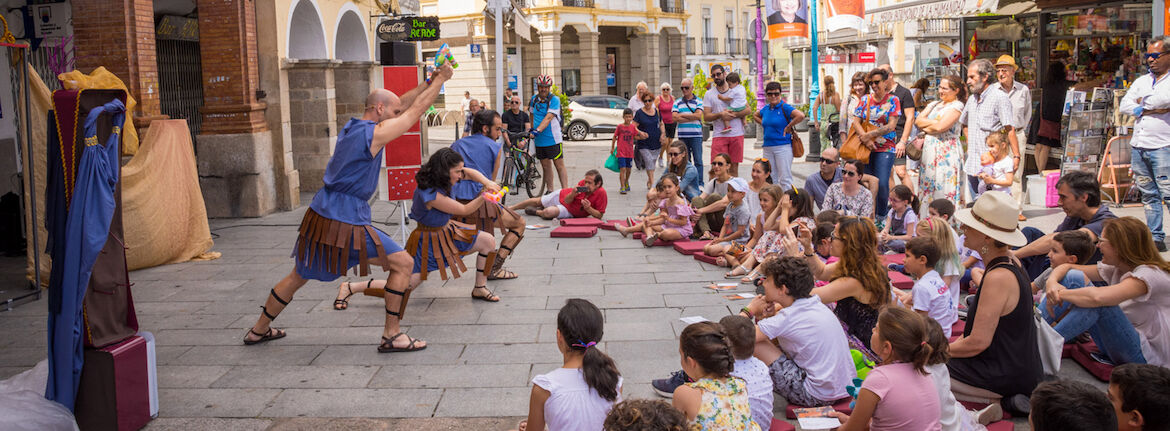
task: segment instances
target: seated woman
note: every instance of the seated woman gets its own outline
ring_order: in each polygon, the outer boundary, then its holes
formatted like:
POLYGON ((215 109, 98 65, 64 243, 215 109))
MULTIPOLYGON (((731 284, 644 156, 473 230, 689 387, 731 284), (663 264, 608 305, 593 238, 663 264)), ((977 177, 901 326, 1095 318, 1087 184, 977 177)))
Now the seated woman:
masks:
MULTIPOLYGON (((681 141, 675 141, 667 148, 667 156, 668 166, 659 181, 668 174, 674 174, 678 180, 678 187, 682 195, 688 203, 701 194, 703 183, 696 167, 690 162, 688 149, 685 143, 681 141)), ((660 197, 657 189, 652 189, 647 194, 647 203, 640 212, 640 216, 653 213, 657 208, 659 202, 665 197, 660 197)))
POLYGON ((664 197, 657 203, 658 215, 645 216, 641 221, 628 226, 617 226, 619 231, 624 237, 631 232, 644 232, 643 243, 646 247, 652 246, 658 238, 668 241, 673 241, 689 237, 692 231, 692 226, 689 216, 694 212, 685 199, 679 194, 678 179, 674 174, 667 172, 659 181, 656 187, 657 195, 664 197))
POLYGON ((874 218, 875 205, 874 196, 869 189, 860 182, 864 171, 864 163, 857 161, 847 161, 842 167, 843 182, 833 183, 826 192, 826 196, 822 205, 822 210, 833 210, 839 212, 841 215, 874 218))
POLYGON ((728 183, 732 178, 727 169, 730 164, 731 157, 725 153, 720 153, 713 156, 709 175, 711 179, 707 183, 705 190, 697 197, 691 199, 691 205, 697 211, 690 217, 695 224, 695 235, 702 235, 699 239, 710 240, 722 229, 723 219, 723 211, 729 202, 726 198, 728 183))
POLYGON ((994 190, 980 195, 972 208, 960 210, 955 217, 963 226, 966 247, 980 252, 988 267, 969 308, 967 323, 962 336, 950 344, 951 360, 947 363, 952 382, 952 391, 958 400, 987 403, 998 402, 1006 398, 1005 408, 1018 413, 1028 411, 1028 396, 1044 376, 1038 346, 1030 284, 1024 270, 1009 256, 1009 247, 1025 245, 1026 239, 1018 225, 1018 217, 1021 211, 1018 202, 1009 195, 994 190))
POLYGON ((762 231, 750 253, 739 267, 726 274, 728 279, 748 274, 740 280, 745 283, 751 283, 758 275, 759 263, 784 254, 782 239, 788 237, 795 239, 798 227, 803 226, 811 231, 816 229, 813 210, 813 201, 810 194, 799 189, 789 189, 782 194, 779 200, 779 205, 772 208, 764 203, 765 191, 772 189, 779 191, 779 186, 767 186, 761 193, 761 204, 763 209, 757 219, 757 226, 753 228, 753 232, 762 231))
POLYGON ((814 251, 812 243, 812 231, 805 227, 801 227, 798 241, 785 241, 787 256, 802 256, 817 280, 829 281, 826 285, 815 288, 812 292, 827 304, 836 302, 834 313, 845 328, 851 346, 860 351, 872 360, 876 358, 870 347, 870 339, 881 308, 895 302, 887 271, 877 251, 877 229, 869 218, 851 217, 841 217, 832 239, 831 254, 840 260, 826 265, 814 251))
POLYGON ((1055 268, 1047 280, 1047 296, 1042 301, 1042 314, 1066 340, 1071 340, 1087 330, 1104 357, 1114 364, 1145 363, 1166 367, 1170 360, 1170 266, 1158 253, 1147 224, 1130 216, 1106 221, 1097 243, 1103 259, 1096 265, 1063 264, 1055 268), (1091 282, 1105 282, 1107 286, 1084 289, 1091 282))
MULTIPOLYGON (((758 158, 753 163, 748 183, 749 189, 745 196, 744 201, 748 208, 750 215, 754 217, 762 211, 759 194, 762 189, 766 186, 772 184, 771 169, 771 162, 763 158, 758 158)), ((781 190, 785 190, 782 186, 781 190)))

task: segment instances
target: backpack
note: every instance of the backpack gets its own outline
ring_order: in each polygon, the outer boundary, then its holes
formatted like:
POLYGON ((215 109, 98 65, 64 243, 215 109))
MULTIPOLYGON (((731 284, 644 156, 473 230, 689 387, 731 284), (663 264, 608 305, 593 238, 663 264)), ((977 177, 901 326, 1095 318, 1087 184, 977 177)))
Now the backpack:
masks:
MULTIPOLYGON (((530 101, 529 106, 530 112, 534 112, 536 107, 539 100, 539 95, 533 95, 530 101)), ((563 117, 562 112, 555 112, 558 123, 558 130, 564 130, 563 117)), ((543 102, 544 108, 547 112, 550 102, 547 100, 543 102)), ((540 123, 540 122, 533 118, 534 127, 535 126, 540 123)), ((550 93, 549 97, 558 97, 550 93)))

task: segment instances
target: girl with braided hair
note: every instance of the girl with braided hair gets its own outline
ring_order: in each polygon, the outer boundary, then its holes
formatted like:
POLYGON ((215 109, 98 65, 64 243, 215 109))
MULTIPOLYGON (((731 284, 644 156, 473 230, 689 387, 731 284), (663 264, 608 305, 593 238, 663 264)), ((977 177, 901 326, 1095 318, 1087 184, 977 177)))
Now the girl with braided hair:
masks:
POLYGON ((673 394, 673 406, 684 414, 690 423, 690 430, 735 430, 758 431, 762 428, 752 420, 747 384, 743 379, 729 375, 734 366, 735 359, 731 351, 731 344, 720 324, 713 322, 698 322, 686 327, 680 337, 680 347, 681 365, 686 374, 696 380, 678 387, 673 394))

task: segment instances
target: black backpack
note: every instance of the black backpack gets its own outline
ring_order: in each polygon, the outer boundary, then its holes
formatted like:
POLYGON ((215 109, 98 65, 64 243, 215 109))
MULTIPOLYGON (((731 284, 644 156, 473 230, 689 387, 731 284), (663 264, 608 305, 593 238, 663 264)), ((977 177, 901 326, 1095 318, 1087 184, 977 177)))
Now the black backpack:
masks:
MULTIPOLYGON (((529 105, 530 112, 534 113, 538 103, 543 103, 546 113, 550 104, 549 100, 540 101, 539 95, 534 95, 531 99, 529 105)), ((561 112, 556 112, 556 116, 561 130, 564 132, 563 116, 561 112)), ((534 128, 537 126, 543 121, 543 118, 540 119, 532 118, 534 128)), ((550 97, 559 97, 551 93, 550 92, 550 97)))

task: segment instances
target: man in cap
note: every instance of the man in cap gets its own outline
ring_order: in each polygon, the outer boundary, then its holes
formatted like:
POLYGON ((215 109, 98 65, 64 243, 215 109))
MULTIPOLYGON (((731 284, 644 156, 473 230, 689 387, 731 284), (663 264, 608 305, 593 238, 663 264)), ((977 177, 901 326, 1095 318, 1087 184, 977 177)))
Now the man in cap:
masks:
MULTIPOLYGON (((1013 79, 1018 67, 1013 57, 1009 55, 1002 55, 997 60, 995 64, 997 79, 1000 85, 994 87, 1007 96, 1011 106, 1011 117, 1008 122, 1013 126, 1014 131, 1009 138, 1009 144, 1014 137, 1013 148, 1017 149, 1013 154, 1022 155, 1019 150, 1027 141, 1027 130, 1031 120, 1032 112, 1032 107, 1030 89, 1024 84, 1013 79)), ((1013 162, 1016 170, 1015 181, 1018 185, 1023 177, 1021 160, 1018 156, 1013 162)), ((1018 218, 1022 221, 1027 219, 1022 213, 1018 218)), ((1019 188, 1012 191, 1019 197, 1019 188)))

